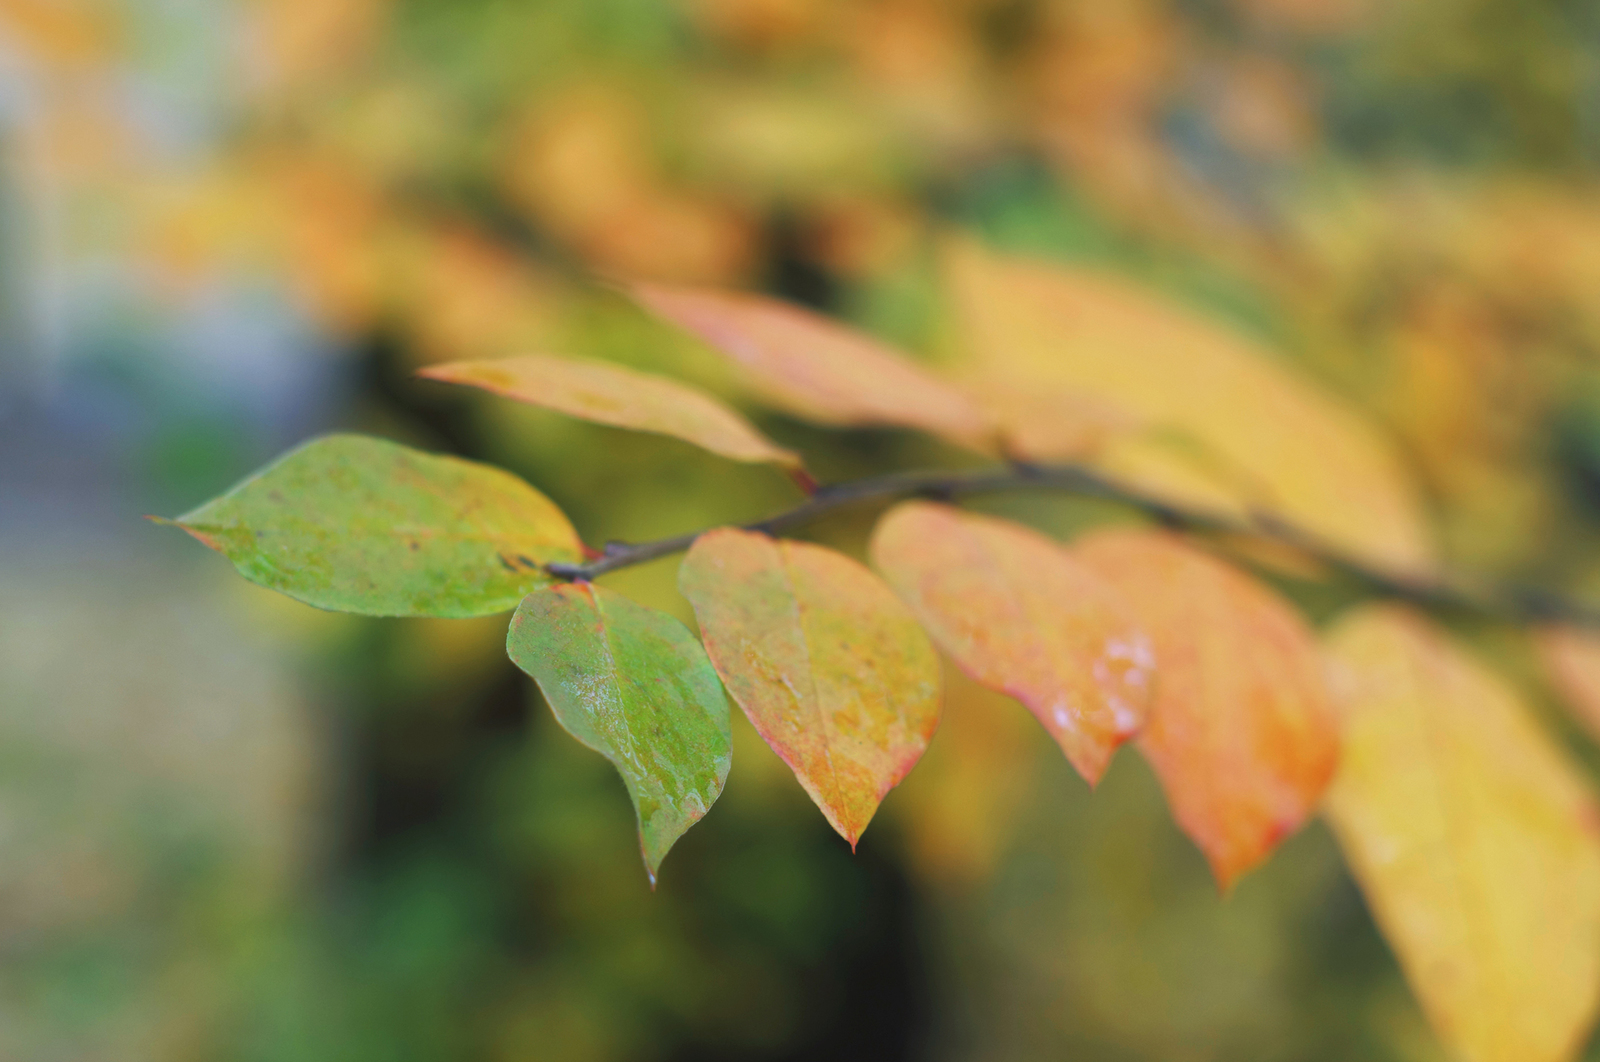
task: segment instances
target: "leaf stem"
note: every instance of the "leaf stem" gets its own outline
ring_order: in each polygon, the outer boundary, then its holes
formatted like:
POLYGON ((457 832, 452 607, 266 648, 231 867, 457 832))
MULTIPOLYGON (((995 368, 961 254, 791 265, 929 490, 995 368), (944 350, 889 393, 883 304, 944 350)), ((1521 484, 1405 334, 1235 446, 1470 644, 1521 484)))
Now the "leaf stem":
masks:
MULTIPOLYGON (((915 497, 951 499, 972 495, 1028 490, 1043 490, 1108 500, 1131 508, 1175 529, 1249 538, 1282 545, 1363 585, 1371 595, 1408 601, 1424 607, 1516 622, 1558 621, 1600 628, 1600 608, 1544 591, 1518 587, 1472 587, 1460 582, 1387 570, 1341 552, 1312 535, 1269 514, 1257 513, 1245 520, 1183 508, 1106 477, 1082 465, 1015 464, 973 471, 918 471, 894 473, 821 486, 799 506, 743 527, 747 530, 773 534, 811 522, 831 512, 860 502, 915 497)), ((545 568, 555 579, 584 581, 686 550, 706 529, 643 543, 608 542, 598 558, 583 564, 551 563, 545 568)))

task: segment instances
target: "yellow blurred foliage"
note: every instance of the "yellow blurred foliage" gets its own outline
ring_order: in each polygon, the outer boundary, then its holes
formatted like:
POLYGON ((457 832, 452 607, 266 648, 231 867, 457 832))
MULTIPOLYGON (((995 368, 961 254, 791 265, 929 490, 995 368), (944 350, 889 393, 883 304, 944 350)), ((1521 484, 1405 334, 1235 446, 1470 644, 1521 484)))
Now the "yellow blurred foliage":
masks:
MULTIPOLYGON (((0 0, 4 119, 0 181, 16 173, 28 211, 75 272, 19 254, 24 270, 74 292, 109 261, 173 303, 237 279, 277 288, 337 349, 396 353, 400 368, 553 349, 704 377, 734 395, 733 371, 603 289, 609 281, 696 285, 733 302, 758 289, 809 303, 915 352, 957 302, 974 341, 945 375, 896 358, 891 372, 831 331, 754 327, 726 345, 764 338, 780 346, 760 429, 839 478, 950 457, 908 426, 1018 461, 1081 462, 1141 493, 1241 523, 1273 515, 1379 567, 1539 580, 1579 593, 1593 588, 1595 468, 1581 429, 1600 413, 1600 207, 1586 115, 1580 65, 1547 42, 1573 5, 1292 0, 1026 0, 580 0, 471 4, 439 0, 218 0, 188 33, 188 7, 135 0, 0 0), (1044 267, 969 248, 941 285, 927 235, 947 225, 1093 267, 1044 267), (1472 134, 1502 121, 1571 137, 1570 157, 1451 141, 1444 105, 1472 134), (1131 278, 1136 275, 1261 326, 1270 346, 1131 278), (207 64, 185 49, 214 34, 207 64)), ((1142 767, 1120 767, 1071 827, 1104 831, 1092 860, 1019 833, 1060 809, 1043 734, 1021 707, 949 670, 944 723, 922 763, 888 802, 914 871, 951 894, 991 902, 1037 999, 983 1015, 994 1058, 1074 1057, 1095 1034, 1158 1058, 1232 1058, 1236 1044, 1204 1039, 1221 1013, 1268 1037, 1294 936, 1265 936, 1251 900, 1277 862, 1218 909, 1208 888, 1179 912, 1159 896, 1187 864, 1142 767), (1084 887, 1082 908, 1045 889, 1025 918, 1012 875, 1048 882, 1046 863, 1084 887), (1184 979, 1217 955, 1236 944, 1247 978, 1184 979), (1132 837, 1118 787, 1148 816, 1132 837)), ((759 516, 796 500, 779 476, 728 468, 679 444, 576 424, 497 401, 463 405, 486 446, 539 477, 595 531, 644 538, 759 516)), ((632 1058, 654 1034, 627 992, 520 971, 492 1010, 492 1054, 632 1058)), ((392 637, 380 671, 403 684, 470 683, 500 652, 493 625, 414 623, 392 637)), ((1462 968, 1457 940, 1422 939, 1400 907, 1442 904, 1380 857, 1425 815, 1365 844, 1384 913, 1412 967, 1462 968)), ((1437 1050, 1395 988, 1380 985, 1338 1016, 1382 1028, 1408 1058, 1437 1050)), ((782 764, 737 716, 734 783, 776 804, 798 792, 782 764)), ((302 650, 354 646, 364 628, 322 615, 264 613, 302 650)), ((691 620, 667 562, 606 577, 629 595, 691 620)), ((1224 553, 1297 581, 1326 575, 1294 550, 1223 536, 1224 553)), ((1455 742, 1458 719, 1429 700, 1356 737, 1355 762, 1390 756, 1387 727, 1423 717, 1455 742)), ((615 937, 616 895, 585 880, 551 903, 563 928, 581 911, 615 937)), ((1583 705, 1592 645, 1543 643, 1565 695, 1583 705)), ((1472 748, 1446 779, 1475 801, 1504 782, 1472 748)), ((1402 770, 1374 777, 1336 812, 1416 781, 1402 770)), ((438 442, 404 413, 362 411, 386 428, 438 442)), ((625 959, 656 976, 683 942, 625 959)), ((1589 916, 1587 895, 1549 915, 1558 928, 1589 916)), ((1433 1002, 1441 1029, 1458 1036, 1463 1006, 1433 1002)), ((1549 972, 1518 951, 1507 961, 1534 986, 1549 972)), ((1496 700, 1469 676, 1458 699, 1470 708, 1496 700)), ((1554 989, 1527 1000, 1527 1013, 1573 1003, 1554 989)), ((1488 852, 1517 824, 1487 816, 1488 852)), ((204 989, 203 977, 170 976, 175 996, 204 989)), ((1340 1040, 1327 1051, 1362 1058, 1366 1043, 1340 1040)), ((1429 650, 1421 673, 1455 672, 1429 650)), ((1484 870, 1497 903, 1513 890, 1484 870)), ((1489 1017, 1513 991, 1482 996, 1489 1017)), ((563 842, 589 850, 583 825, 563 842)))
POLYGON ((392 0, 248 0, 246 11, 253 24, 247 37, 257 45, 256 55, 258 88, 269 96, 307 91, 328 80, 347 75, 353 65, 377 43, 392 0))
POLYGON ((597 84, 531 106, 510 137, 502 170, 503 183, 515 203, 578 250, 589 264, 602 273, 621 277, 730 282, 744 275, 750 267, 753 248, 749 222, 738 208, 723 200, 667 185, 649 148, 642 117, 626 92, 597 84))
POLYGON ((1271 512, 1340 548, 1401 571, 1426 571, 1434 563, 1419 503, 1404 470, 1383 439, 1352 411, 1275 361, 1274 354, 1237 333, 1105 274, 994 257, 968 243, 955 243, 947 256, 951 290, 968 333, 972 360, 986 372, 1018 383, 1078 391, 1151 425, 1177 431, 1199 445, 1209 466, 1225 475, 1254 508, 1271 512))
POLYGON ((121 26, 116 3, 105 0, 0 0, 0 30, 15 38, 30 56, 47 64, 68 70, 79 69, 110 59, 121 44, 121 26))

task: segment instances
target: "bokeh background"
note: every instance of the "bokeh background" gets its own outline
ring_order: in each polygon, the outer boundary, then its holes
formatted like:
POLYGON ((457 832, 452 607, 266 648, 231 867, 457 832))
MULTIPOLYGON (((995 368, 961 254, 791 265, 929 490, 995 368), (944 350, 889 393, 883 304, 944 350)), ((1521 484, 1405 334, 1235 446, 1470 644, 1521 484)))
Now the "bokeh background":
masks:
MULTIPOLYGON (((1575 591, 1599 590, 1600 298, 1600 5, 1583 0, 0 0, 0 1057, 30 1062, 528 1060, 1442 1060, 1322 825, 1312 824, 1225 899, 1169 820, 1149 769, 1125 752, 1093 798, 1026 713, 953 677, 944 730, 852 856, 736 712, 736 762, 726 794, 646 888, 625 793, 605 762, 564 735, 502 652, 504 621, 372 621, 319 613, 244 584, 221 559, 139 517, 185 511, 309 434, 342 427, 505 464, 549 493, 591 541, 655 536, 776 511, 797 497, 778 474, 412 379, 422 363, 540 349, 602 357, 681 376, 743 403, 717 357, 635 311, 601 281, 634 276, 768 290, 841 316, 937 364, 954 343, 936 262, 940 239, 964 232, 999 248, 1109 268, 1247 332, 1368 413, 1397 441, 1425 494, 1442 551, 1457 570, 1575 591)), ((805 450, 824 480, 955 459, 930 442, 895 432, 822 432, 745 406, 778 441, 805 450)), ((615 587, 687 618, 670 561, 610 577, 615 587)), ((1000 507, 1058 532, 1102 517, 1091 505, 1033 500, 1000 507)), ((873 514, 863 511, 817 532, 858 545, 873 514)), ((1579 754, 1596 762, 1532 680, 1526 687, 1579 754)))

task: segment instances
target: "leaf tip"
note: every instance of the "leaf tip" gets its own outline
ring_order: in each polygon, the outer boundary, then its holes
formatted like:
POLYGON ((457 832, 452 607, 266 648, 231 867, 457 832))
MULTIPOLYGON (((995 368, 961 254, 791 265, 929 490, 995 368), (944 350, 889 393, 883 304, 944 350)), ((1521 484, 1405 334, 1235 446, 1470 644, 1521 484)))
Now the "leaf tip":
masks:
POLYGON ((1239 881, 1257 864, 1261 861, 1261 857, 1253 859, 1240 858, 1238 853, 1206 853, 1207 861, 1217 886, 1219 896, 1225 899, 1231 896, 1239 881))
POLYGON ((829 823, 834 829, 850 846, 852 854, 856 852, 859 842, 866 829, 867 822, 858 823, 845 821, 842 817, 838 816, 830 809, 825 808, 824 813, 829 823))
POLYGON ((658 834, 647 834, 647 826, 641 817, 637 836, 640 856, 645 870, 650 890, 653 894, 657 889, 661 865, 677 838, 664 841, 658 834))
POLYGON ((191 524, 185 523, 183 517, 173 518, 168 518, 147 514, 144 518, 159 526, 176 528, 183 531, 202 544, 211 549, 218 552, 225 552, 221 544, 212 536, 202 531, 197 527, 191 524))
POLYGON ((1206 856, 1222 896, 1230 895, 1238 880, 1267 861, 1281 844, 1300 829, 1305 820, 1303 815, 1288 813, 1275 818, 1261 829, 1254 843, 1221 847, 1215 851, 1205 851, 1206 856))
POLYGON ((1107 771, 1117 749, 1126 742, 1127 736, 1118 734, 1108 739, 1104 746, 1084 748, 1070 747, 1062 737, 1052 734, 1074 770, 1083 778, 1092 792, 1096 791, 1107 771))

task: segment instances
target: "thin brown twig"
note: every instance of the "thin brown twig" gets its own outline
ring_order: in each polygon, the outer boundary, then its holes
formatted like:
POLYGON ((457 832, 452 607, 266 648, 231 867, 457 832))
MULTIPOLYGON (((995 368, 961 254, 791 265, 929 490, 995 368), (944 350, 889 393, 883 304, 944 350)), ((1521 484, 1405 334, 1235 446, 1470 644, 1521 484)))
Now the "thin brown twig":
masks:
MULTIPOLYGON (((1456 611, 1512 622, 1561 622, 1600 628, 1600 608, 1547 592, 1516 587, 1473 588, 1441 577, 1414 575, 1383 569, 1332 547, 1315 536, 1265 513, 1246 520, 1186 509, 1110 479, 1084 466, 1020 464, 968 472, 939 471, 903 472, 822 486, 799 506, 743 527, 747 530, 773 534, 800 526, 838 509, 861 502, 916 497, 955 499, 963 496, 1024 490, 1045 490, 1115 501, 1176 529, 1239 536, 1284 545, 1358 583, 1374 596, 1399 599, 1437 610, 1456 611)), ((584 564, 552 563, 545 570, 561 580, 591 580, 604 574, 685 551, 704 530, 642 543, 609 542, 599 558, 584 564)))

